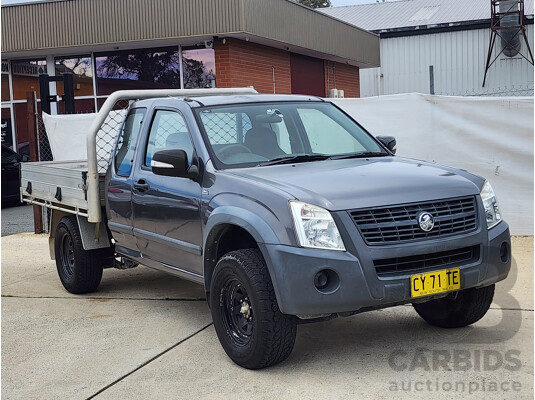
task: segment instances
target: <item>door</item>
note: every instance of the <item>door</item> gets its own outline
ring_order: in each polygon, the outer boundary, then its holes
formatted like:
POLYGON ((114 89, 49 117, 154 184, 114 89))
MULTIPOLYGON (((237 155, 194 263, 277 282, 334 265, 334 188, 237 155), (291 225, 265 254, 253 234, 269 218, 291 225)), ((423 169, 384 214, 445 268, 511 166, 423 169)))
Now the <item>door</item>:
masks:
POLYGON ((131 199, 132 181, 132 176, 134 161, 138 139, 146 112, 146 108, 136 108, 129 111, 121 130, 115 150, 113 160, 108 169, 106 177, 106 190, 108 225, 116 242, 116 247, 118 252, 135 256, 137 251, 137 244, 133 234, 131 199))
POLYGON ((144 258, 157 262, 164 268, 194 275, 197 279, 202 276, 202 261, 201 257, 202 235, 200 213, 201 189, 200 178, 195 181, 188 178, 161 176, 152 173, 151 161, 154 154, 161 150, 180 149, 186 152, 189 165, 196 161, 196 155, 189 131, 183 115, 176 109, 156 109, 153 114, 151 124, 145 140, 141 161, 136 165, 132 193, 132 203, 134 227, 138 248, 144 258))
POLYGON ((291 86, 292 94, 315 95, 313 96, 325 97, 325 90, 324 67, 323 60, 293 53, 291 53, 290 58, 291 80, 291 86))

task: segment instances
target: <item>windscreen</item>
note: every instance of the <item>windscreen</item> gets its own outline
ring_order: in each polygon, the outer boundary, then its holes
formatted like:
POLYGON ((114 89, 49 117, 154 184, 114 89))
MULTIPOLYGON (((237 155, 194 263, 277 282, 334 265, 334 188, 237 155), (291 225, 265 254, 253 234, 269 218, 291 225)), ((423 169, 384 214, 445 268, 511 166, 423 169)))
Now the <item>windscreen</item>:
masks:
POLYGON ((319 156, 332 157, 375 153, 379 155, 386 155, 386 153, 375 140, 350 118, 330 103, 316 102, 283 102, 279 103, 267 103, 243 104, 228 106, 207 107, 197 110, 197 114, 203 128, 207 144, 214 151, 216 167, 239 167, 255 165, 270 165, 279 160, 288 159, 297 159, 301 162, 317 160, 319 156))

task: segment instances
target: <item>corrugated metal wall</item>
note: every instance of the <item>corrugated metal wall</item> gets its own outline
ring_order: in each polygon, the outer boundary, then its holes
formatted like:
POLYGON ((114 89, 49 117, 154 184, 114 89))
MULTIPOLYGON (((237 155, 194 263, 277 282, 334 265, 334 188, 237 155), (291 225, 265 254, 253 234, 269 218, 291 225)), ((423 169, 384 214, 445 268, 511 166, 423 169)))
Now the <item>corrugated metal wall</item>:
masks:
MULTIPOLYGON (((491 95, 532 96, 534 84, 534 67, 519 55, 511 59, 501 55, 489 70, 485 87, 482 85, 490 37, 490 29, 471 30, 394 38, 381 39, 381 67, 377 68, 361 70, 361 97, 412 92, 430 93, 429 65, 434 65, 434 82, 435 94, 448 95, 491 95)), ((533 25, 527 25, 527 34, 533 53, 533 25)), ((501 49, 499 37, 495 43, 493 59, 501 49)), ((522 44, 522 54, 528 55, 525 43, 522 44)))
POLYGON ((2 7, 2 52, 99 44, 165 38, 214 34, 221 32, 234 32, 243 30, 242 23, 242 0, 151 0, 75 0, 77 1, 48 2, 17 6, 2 7))

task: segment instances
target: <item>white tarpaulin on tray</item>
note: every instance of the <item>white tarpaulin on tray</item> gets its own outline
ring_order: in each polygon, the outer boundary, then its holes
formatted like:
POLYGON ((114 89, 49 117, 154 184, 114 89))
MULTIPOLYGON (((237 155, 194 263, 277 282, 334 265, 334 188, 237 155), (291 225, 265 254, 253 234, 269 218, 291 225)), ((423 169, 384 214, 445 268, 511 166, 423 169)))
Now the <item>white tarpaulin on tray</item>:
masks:
POLYGON ((496 192, 504 218, 510 225, 512 234, 532 236, 534 212, 533 205, 534 173, 533 169, 534 131, 534 102, 532 97, 454 97, 417 94, 401 94, 366 98, 330 99, 358 121, 374 135, 386 135, 395 136, 397 141, 397 155, 439 163, 465 169, 488 179, 496 192))
MULTIPOLYGON (((64 115, 49 115, 42 112, 42 116, 54 161, 87 160, 87 149, 86 144, 88 131, 97 114, 96 113, 64 115)), ((97 155, 98 159, 109 160, 109 152, 121 127, 121 122, 127 110, 110 111, 97 137, 97 155)))

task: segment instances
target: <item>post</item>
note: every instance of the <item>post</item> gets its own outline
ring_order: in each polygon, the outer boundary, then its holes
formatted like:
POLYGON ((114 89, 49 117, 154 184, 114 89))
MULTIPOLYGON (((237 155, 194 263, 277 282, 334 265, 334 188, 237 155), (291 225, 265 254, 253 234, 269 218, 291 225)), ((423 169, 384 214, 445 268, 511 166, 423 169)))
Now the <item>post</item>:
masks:
POLYGON ((41 102, 41 108, 42 112, 49 114, 51 113, 50 98, 50 91, 49 78, 48 74, 40 74, 39 77, 40 92, 41 102))
MULTIPOLYGON (((29 134, 29 141, 30 161, 39 161, 38 152, 38 128, 36 124, 35 105, 36 107, 36 92, 26 92, 27 98, 27 127, 29 134)), ((34 233, 38 234, 43 233, 43 225, 42 210, 40 206, 33 205, 34 221, 34 233)))
POLYGON ((70 73, 63 74, 64 89, 64 93, 63 98, 65 105, 65 114, 75 114, 74 93, 74 86, 73 75, 74 74, 70 73))
POLYGON ((430 88, 430 94, 433 95, 435 94, 434 81, 434 66, 430 64, 429 69, 430 88))

